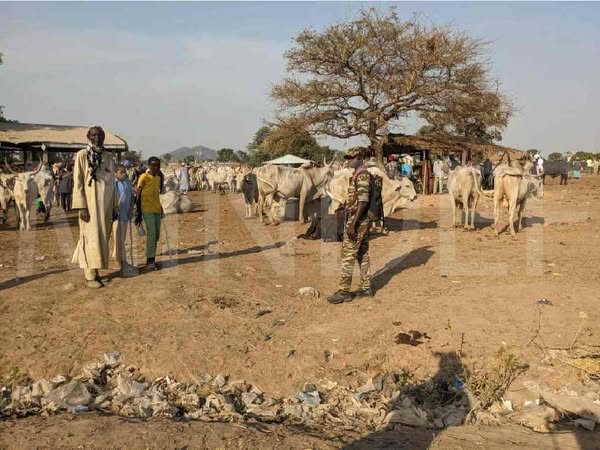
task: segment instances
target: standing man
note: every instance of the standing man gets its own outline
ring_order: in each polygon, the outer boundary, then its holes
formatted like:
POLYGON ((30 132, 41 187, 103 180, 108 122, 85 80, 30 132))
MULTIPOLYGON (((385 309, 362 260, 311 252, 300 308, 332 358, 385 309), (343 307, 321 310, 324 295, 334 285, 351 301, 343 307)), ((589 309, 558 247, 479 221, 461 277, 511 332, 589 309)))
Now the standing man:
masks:
POLYGON ((354 169, 353 175, 350 179, 348 187, 348 198, 345 208, 345 229, 343 239, 341 260, 342 266, 339 290, 327 299, 330 304, 337 304, 351 301, 355 298, 372 297, 369 252, 369 242, 370 220, 368 216, 370 197, 372 187, 370 174, 364 164, 364 160, 368 150, 363 147, 355 147, 348 150, 344 158, 348 161, 348 166, 354 169), (359 263, 361 279, 360 289, 353 295, 350 290, 355 262, 359 263))
POLYGON ((485 189, 491 189, 492 187, 492 174, 493 170, 492 163, 488 157, 486 157, 486 158, 482 165, 483 180, 483 184, 485 189))
POLYGON ((189 189, 189 170, 185 162, 181 162, 181 167, 179 170, 179 176, 178 174, 179 181, 179 188, 180 192, 185 193, 187 193, 189 189))
POLYGON ((115 209, 114 184, 114 160, 111 152, 104 151, 103 147, 105 134, 101 127, 96 126, 89 129, 87 134, 88 144, 86 148, 79 151, 76 155, 74 163, 72 208, 79 211, 79 217, 80 237, 72 259, 73 263, 77 263, 83 269, 87 287, 93 289, 103 287, 98 270, 108 268, 109 258, 109 241, 112 221, 116 218, 115 209))
POLYGON ((443 162, 441 157, 437 156, 433 164, 433 171, 434 179, 433 190, 433 194, 441 194, 443 190, 443 175, 444 177, 443 168, 443 162))
POLYGON ((536 172, 537 176, 542 176, 544 173, 544 167, 543 169, 544 162, 543 158, 538 154, 536 154, 534 158, 535 162, 536 172))
POLYGON ((135 223, 138 226, 142 221, 142 217, 146 227, 146 236, 147 240, 146 247, 146 269, 151 270, 156 270, 160 269, 160 265, 155 262, 156 253, 156 249, 160 234, 161 219, 164 215, 160 202, 160 194, 162 190, 162 177, 160 171, 160 160, 156 157, 150 157, 148 160, 148 170, 138 178, 136 187, 137 207, 137 213, 135 223))
POLYGON ((60 204, 64 212, 69 212, 71 209, 73 186, 73 175, 70 164, 69 164, 66 171, 62 176, 60 180, 58 189, 60 196, 60 204))
POLYGON ((395 161, 394 155, 389 155, 388 159, 388 163, 385 166, 386 171, 389 178, 391 179, 395 179, 398 173, 398 169, 397 165, 395 161))

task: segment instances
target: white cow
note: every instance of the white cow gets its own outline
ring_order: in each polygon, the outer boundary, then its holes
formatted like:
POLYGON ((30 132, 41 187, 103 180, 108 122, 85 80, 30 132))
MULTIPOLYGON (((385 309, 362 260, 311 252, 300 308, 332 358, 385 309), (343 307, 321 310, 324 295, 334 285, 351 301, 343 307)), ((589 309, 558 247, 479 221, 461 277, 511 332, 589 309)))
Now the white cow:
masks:
POLYGON ((542 176, 535 176, 525 172, 521 169, 504 165, 498 167, 494 172, 494 189, 493 193, 494 203, 494 223, 492 226, 496 235, 498 235, 498 224, 501 205, 508 205, 509 228, 511 234, 514 238, 516 234, 514 223, 516 213, 517 230, 521 230, 523 212, 528 198, 536 194, 539 199, 543 198, 543 183, 542 176))
MULTIPOLYGON (((416 197, 416 192, 413 184, 409 179, 405 177, 398 179, 390 179, 385 172, 377 167, 371 167, 367 169, 371 174, 376 175, 381 177, 383 181, 382 192, 382 199, 384 212, 384 216, 388 217, 396 211, 408 207, 408 203, 413 201, 416 197)), ((348 197, 348 187, 353 174, 353 169, 345 168, 336 172, 327 189, 327 195, 331 198, 331 202, 328 213, 332 214, 341 207, 346 204, 348 197)))
POLYGON ((464 229, 474 229, 475 212, 479 199, 481 191, 480 181, 481 177, 480 171, 473 167, 459 167, 449 172, 447 186, 450 199, 453 217, 452 225, 454 228, 457 224, 456 219, 456 209, 461 207, 464 211, 464 229), (469 223, 469 213, 472 217, 469 223))

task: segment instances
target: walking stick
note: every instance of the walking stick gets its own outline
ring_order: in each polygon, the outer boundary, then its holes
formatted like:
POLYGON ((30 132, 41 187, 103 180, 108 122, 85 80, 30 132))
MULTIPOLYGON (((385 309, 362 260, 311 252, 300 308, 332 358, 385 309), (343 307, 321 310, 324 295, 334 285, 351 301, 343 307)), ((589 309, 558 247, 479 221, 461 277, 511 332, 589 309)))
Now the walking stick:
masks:
POLYGON ((129 223, 129 227, 130 243, 130 252, 131 262, 132 266, 135 266, 133 248, 133 244, 134 246, 133 240, 132 223, 130 219, 129 223))

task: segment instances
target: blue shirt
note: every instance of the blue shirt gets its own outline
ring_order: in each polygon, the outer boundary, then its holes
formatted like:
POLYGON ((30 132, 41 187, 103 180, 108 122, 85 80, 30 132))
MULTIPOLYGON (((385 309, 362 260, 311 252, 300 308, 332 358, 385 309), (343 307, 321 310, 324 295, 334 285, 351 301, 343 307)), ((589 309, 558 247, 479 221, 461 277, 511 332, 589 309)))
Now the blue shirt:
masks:
POLYGON ((401 166, 401 176, 405 177, 409 177, 411 174, 411 167, 410 165, 406 163, 402 163, 401 166))
POLYGON ((127 179, 123 181, 115 180, 115 192, 117 203, 118 203, 119 219, 120 222, 129 222, 132 218, 132 214, 134 202, 134 195, 132 186, 130 181, 127 179))

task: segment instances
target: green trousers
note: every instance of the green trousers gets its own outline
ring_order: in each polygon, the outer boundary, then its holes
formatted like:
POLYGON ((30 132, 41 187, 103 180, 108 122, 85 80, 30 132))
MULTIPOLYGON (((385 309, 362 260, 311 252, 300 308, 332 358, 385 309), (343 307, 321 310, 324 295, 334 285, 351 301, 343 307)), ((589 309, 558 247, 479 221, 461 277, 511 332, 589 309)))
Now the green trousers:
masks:
POLYGON ((161 220, 160 213, 143 213, 143 216, 146 227, 146 258, 155 258, 157 245, 160 235, 160 228, 161 220))

